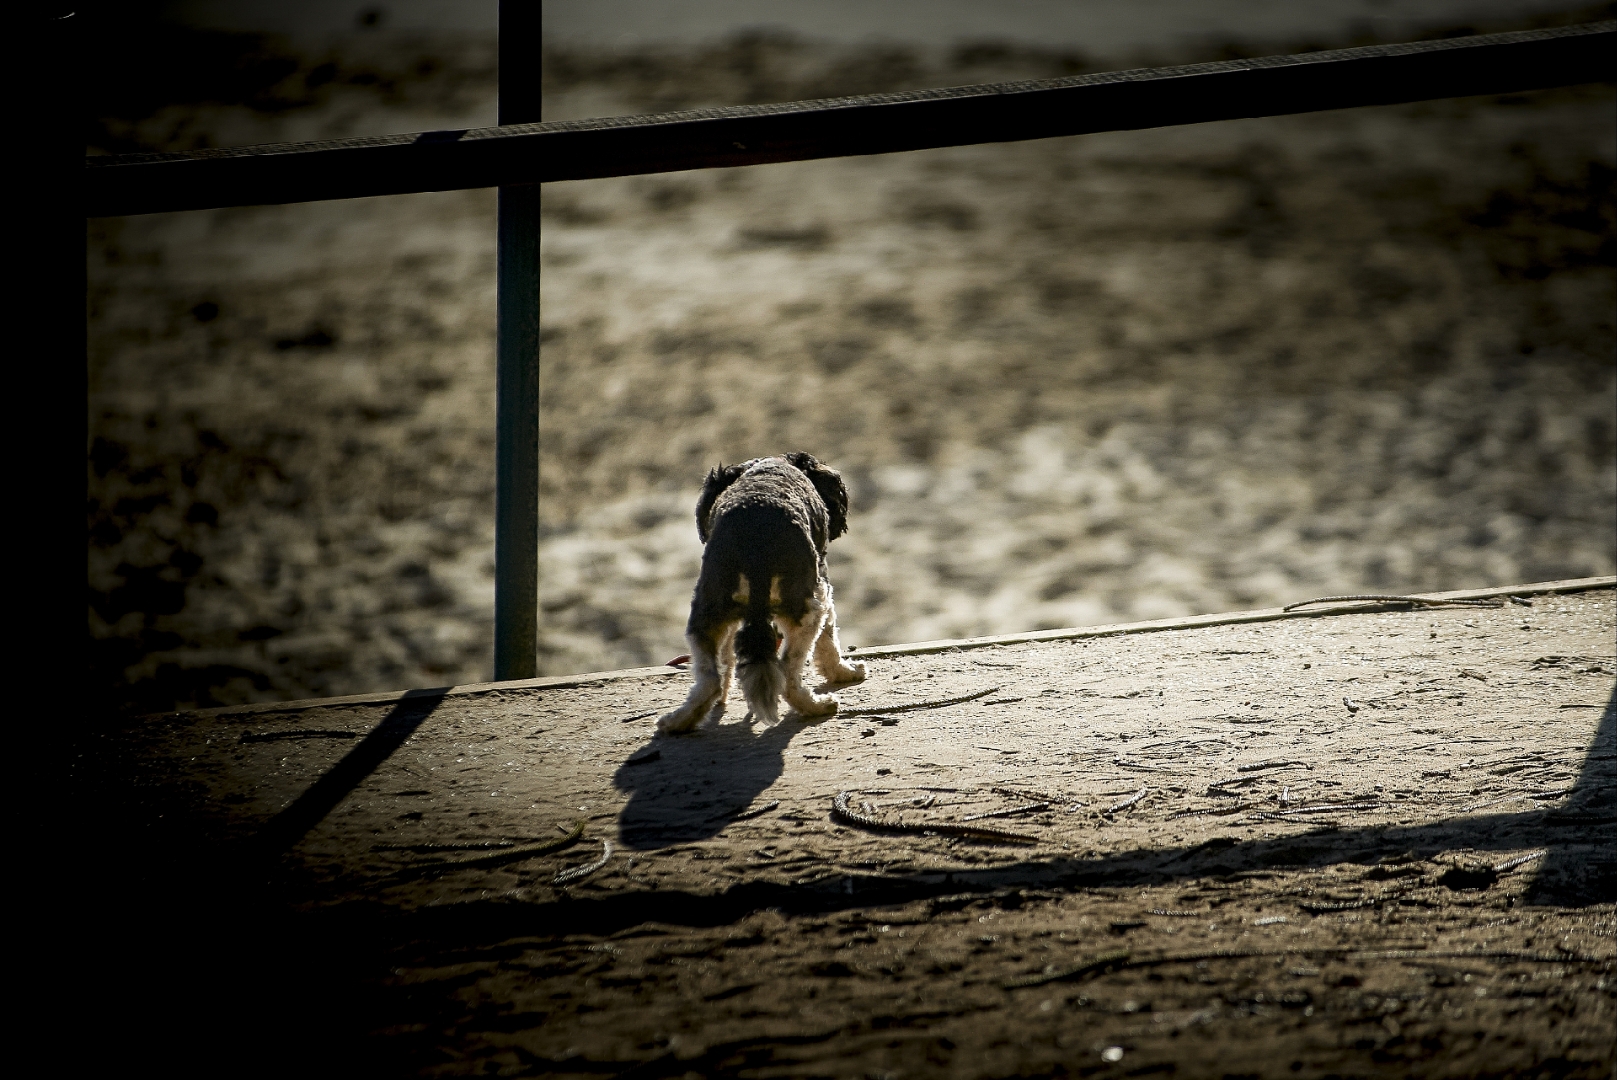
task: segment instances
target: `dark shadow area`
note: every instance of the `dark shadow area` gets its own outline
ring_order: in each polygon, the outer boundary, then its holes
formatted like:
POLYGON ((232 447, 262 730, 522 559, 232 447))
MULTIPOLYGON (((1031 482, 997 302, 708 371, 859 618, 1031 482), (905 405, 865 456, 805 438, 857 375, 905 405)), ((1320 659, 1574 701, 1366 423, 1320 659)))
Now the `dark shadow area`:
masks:
MULTIPOLYGON (((130 759, 111 738, 81 740, 88 761, 66 793, 80 835, 93 836, 107 849, 94 866, 94 886, 67 888, 58 905, 65 936, 55 940, 63 1001, 89 1000, 105 992, 117 1004, 86 1020, 105 1060, 156 1065, 159 1075, 311 1076, 408 1074, 412 1068, 376 1068, 358 1043, 372 1026, 373 996, 355 996, 355 988, 375 985, 386 973, 376 968, 378 939, 312 923, 295 912, 303 883, 282 871, 281 858, 395 752, 443 702, 448 688, 411 691, 337 763, 246 841, 227 835, 204 788, 185 773, 185 762, 130 759)), ((349 732, 297 732, 333 738, 349 732)))
MULTIPOLYGON (((1071 890, 1153 885, 1270 870, 1297 870, 1350 862, 1368 866, 1389 857, 1418 858, 1466 848, 1482 853, 1544 847, 1552 852, 1534 887, 1537 895, 1571 907, 1611 900, 1611 872, 1588 861, 1596 838, 1609 838, 1611 814, 1557 809, 1490 815, 1411 827, 1331 829, 1253 842, 1220 836, 1197 846, 1129 851, 1098 858, 1031 861, 990 869, 912 875, 834 874, 803 884, 748 882, 711 896, 682 891, 645 891, 527 904, 492 899, 425 907, 406 912, 367 900, 298 911, 295 883, 287 881, 226 897, 215 886, 181 890, 172 879, 112 920, 114 936, 129 943, 114 974, 96 977, 96 987, 129 1002, 115 1022, 127 1059, 162 1058, 172 1073, 206 1072, 210 1064, 229 1059, 237 1075, 413 1075, 422 1044, 410 1031, 421 1022, 429 1032, 451 1027, 463 1006, 453 993, 458 981, 400 988, 393 973, 400 968, 474 962, 573 934, 608 935, 648 922, 697 928, 727 925, 765 908, 789 915, 820 915, 922 902, 935 914, 978 903, 1005 909, 1054 899, 1071 890), (242 1061, 239 1047, 258 1046, 252 1061, 242 1061)), ((748 765, 748 781, 718 789, 707 799, 717 817, 721 794, 741 802, 767 768, 768 751, 748 765)), ((1446 883, 1469 898, 1485 899, 1495 877, 1485 871, 1477 879, 1446 883)), ((1610 791, 1614 773, 1603 760, 1584 779, 1610 791)), ((698 826, 694 813, 683 829, 693 835, 718 826, 698 826)), ((668 786, 666 799, 701 785, 668 786)), ((689 744, 713 754, 713 741, 689 744)), ((1609 722, 1597 745, 1609 745, 1609 722)), ((647 843, 672 843, 664 833, 647 843)), ((668 761, 675 767, 695 749, 668 761)))
POLYGON ((1529 904, 1550 904, 1575 907, 1617 898, 1617 865, 1611 861, 1612 852, 1601 853, 1596 845, 1612 843, 1617 810, 1617 686, 1606 703, 1594 738, 1587 751, 1577 781, 1561 806, 1549 815, 1570 831, 1560 837, 1560 844, 1551 846, 1525 898, 1529 904), (1586 826, 1587 832, 1573 831, 1580 822, 1586 826))
POLYGON ((710 724, 689 735, 655 737, 628 757, 614 775, 614 786, 630 795, 619 819, 619 837, 627 848, 642 850, 707 839, 717 834, 783 773, 785 750, 795 736, 814 729, 813 724, 789 717, 761 732, 750 721, 710 724))
POLYGON ((359 737, 358 733, 338 730, 295 730, 291 731, 256 733, 243 733, 240 740, 244 743, 265 742, 302 741, 324 739, 351 739, 359 737))
MULTIPOLYGON (((986 869, 912 875, 831 875, 805 884, 743 883, 714 896, 675 891, 628 893, 531 905, 476 903, 437 907, 395 917, 411 923, 410 938, 431 941, 439 948, 531 935, 608 934, 648 921, 689 926, 722 926, 760 909, 775 909, 787 914, 818 914, 975 894, 1007 897, 1020 904, 1024 890, 1056 892, 1086 888, 1125 888, 1267 870, 1317 869, 1345 862, 1371 865, 1391 855, 1416 859, 1464 849, 1480 852, 1546 848, 1551 852, 1533 887, 1548 903, 1574 907, 1611 901, 1612 866, 1589 860, 1595 842, 1610 843, 1614 815, 1606 813, 1572 813, 1560 808, 1516 814, 1495 814, 1417 826, 1327 829, 1286 837, 1247 842, 1220 836, 1195 847, 1138 849, 1097 858, 1032 861, 986 869)), ((1466 890, 1490 888, 1496 876, 1485 870, 1478 874, 1444 875, 1449 887, 1466 890)), ((1598 780, 1610 792, 1614 777, 1609 764, 1598 780)))

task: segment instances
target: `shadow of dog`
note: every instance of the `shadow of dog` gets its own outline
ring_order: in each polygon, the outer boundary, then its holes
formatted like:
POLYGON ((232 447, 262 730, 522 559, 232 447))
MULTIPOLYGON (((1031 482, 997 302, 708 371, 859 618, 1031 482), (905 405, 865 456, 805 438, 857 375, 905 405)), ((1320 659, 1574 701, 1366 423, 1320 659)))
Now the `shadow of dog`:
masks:
POLYGON ((712 838, 783 774, 785 752, 792 739, 809 726, 791 713, 779 722, 762 728, 750 721, 706 725, 696 737, 655 736, 627 758, 614 775, 614 785, 631 796, 619 816, 620 842, 629 849, 651 849, 712 838))

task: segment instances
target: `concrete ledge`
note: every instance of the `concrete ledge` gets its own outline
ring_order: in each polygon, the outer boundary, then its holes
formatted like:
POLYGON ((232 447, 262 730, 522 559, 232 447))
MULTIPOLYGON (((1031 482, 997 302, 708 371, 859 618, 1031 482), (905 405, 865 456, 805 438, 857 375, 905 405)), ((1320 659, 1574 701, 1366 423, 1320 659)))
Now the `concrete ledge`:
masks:
MULTIPOLYGON (((299 711, 345 705, 370 705, 399 703, 411 698, 432 697, 453 697, 506 691, 567 689, 626 679, 639 679, 684 674, 686 669, 665 666, 661 666, 544 677, 534 679, 499 681, 407 690, 378 691, 373 693, 277 702, 254 703, 187 711, 183 715, 200 717, 246 715, 299 711)), ((155 714, 163 717, 183 714, 155 714)))
MULTIPOLYGON (((1345 602, 1289 612, 1279 608, 1193 616, 1131 623, 1069 628, 960 639, 950 639, 849 649, 850 655, 865 658, 924 654, 1026 643, 1106 637, 1224 625, 1331 616, 1375 609, 1383 602, 1345 602)), ((568 689, 614 681, 666 677, 685 674, 687 669, 658 666, 402 691, 392 691, 281 702, 267 702, 189 711, 186 715, 199 717, 247 715, 292 712, 335 706, 393 704, 420 697, 454 697, 507 691, 568 689)), ((1461 600, 1568 593, 1617 587, 1617 576, 1602 576, 1481 589, 1411 594, 1426 600, 1461 600)))

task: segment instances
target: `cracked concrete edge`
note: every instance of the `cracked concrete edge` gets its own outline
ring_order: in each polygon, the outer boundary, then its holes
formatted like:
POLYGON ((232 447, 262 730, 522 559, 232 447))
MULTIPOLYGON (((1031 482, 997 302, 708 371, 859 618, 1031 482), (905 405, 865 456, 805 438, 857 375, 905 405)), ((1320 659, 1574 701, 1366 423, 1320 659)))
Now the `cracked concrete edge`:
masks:
MULTIPOLYGON (((1341 602, 1293 612, 1275 608, 1137 622, 847 649, 848 655, 860 659, 929 654, 1007 645, 1086 639, 1214 626, 1321 617, 1375 610, 1378 602, 1341 602)), ((501 692, 569 689, 622 680, 668 677, 685 674, 687 669, 667 665, 537 678, 277 702, 266 702, 157 714, 153 718, 259 716, 347 705, 392 705, 428 697, 457 697, 501 692)), ((1617 587, 1617 576, 1601 576, 1480 589, 1410 594, 1428 600, 1455 600, 1559 594, 1617 587)))

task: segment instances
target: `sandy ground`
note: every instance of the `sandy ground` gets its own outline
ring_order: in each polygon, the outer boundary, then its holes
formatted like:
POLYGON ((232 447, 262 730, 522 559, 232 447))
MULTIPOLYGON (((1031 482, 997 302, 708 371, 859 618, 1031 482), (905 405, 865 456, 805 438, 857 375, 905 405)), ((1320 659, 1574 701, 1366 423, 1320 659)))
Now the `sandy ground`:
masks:
POLYGON ((367 1074, 631 1076, 1609 1076, 1617 1056, 1617 848, 1611 811, 1617 755, 1613 594, 1609 587, 1487 609, 1365 610, 1300 619, 910 654, 870 650, 868 681, 839 692, 845 716, 761 730, 735 715, 686 737, 657 738, 653 716, 682 699, 688 675, 646 672, 388 703, 169 715, 85 739, 72 805, 83 805, 119 903, 100 885, 67 893, 105 928, 104 944, 82 939, 92 1034, 176 1068, 285 1075, 360 1066, 367 1074), (843 791, 853 811, 889 824, 992 827, 1018 835, 1000 840, 866 828, 832 813, 843 791))
MULTIPOLYGON (((1232 610, 1336 592, 1455 588, 1610 573, 1614 568, 1612 95, 1609 87, 1021 144, 546 187, 543 237, 541 672, 562 673, 660 663, 677 653, 699 551, 690 513, 699 479, 713 462, 804 448, 844 471, 855 494, 850 533, 831 550, 846 639, 861 645, 1232 610)), ((92 683, 107 709, 152 710, 473 681, 491 676, 493 194, 469 192, 93 221, 89 233, 88 569, 92 683)), ((547 118, 1059 74, 1082 60, 1024 50, 967 49, 939 59, 899 48, 832 54, 759 39, 700 55, 546 57, 547 118)), ((490 69, 476 49, 455 64, 348 67, 278 111, 210 106, 108 127, 107 149, 227 143, 487 123, 490 69)))

